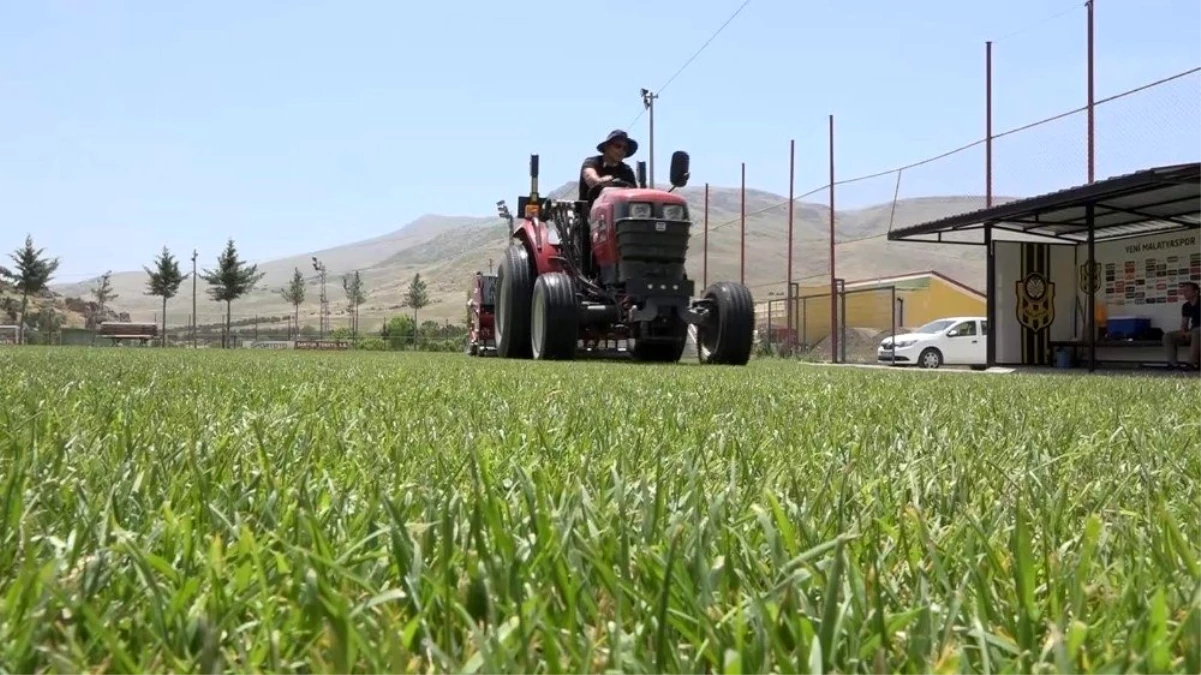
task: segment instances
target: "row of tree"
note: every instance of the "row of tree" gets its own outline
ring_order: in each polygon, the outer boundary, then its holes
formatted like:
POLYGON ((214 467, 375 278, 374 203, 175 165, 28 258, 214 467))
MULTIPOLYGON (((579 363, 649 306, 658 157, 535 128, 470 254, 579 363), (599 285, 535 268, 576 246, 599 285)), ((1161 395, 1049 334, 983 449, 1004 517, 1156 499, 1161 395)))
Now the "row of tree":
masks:
MULTIPOLYGON (((367 301, 367 290, 358 270, 343 276, 342 285, 347 301, 346 309, 351 318, 351 333, 356 336, 360 333, 359 326, 359 308, 367 301)), ((299 308, 305 302, 307 295, 307 282, 299 268, 294 268, 294 273, 288 285, 278 290, 280 296, 293 307, 294 325, 299 327, 299 308)), ((417 312, 428 305, 430 301, 426 282, 421 278, 420 273, 416 273, 410 283, 404 298, 404 305, 413 309, 413 319, 415 326, 417 321, 417 312)))
MULTIPOLYGON (((60 259, 48 257, 43 249, 35 248, 31 235, 26 235, 24 246, 9 254, 14 267, 0 266, 0 278, 12 285, 21 297, 17 328, 17 343, 23 343, 29 299, 45 292, 60 264, 60 259)), ((216 268, 203 270, 196 276, 208 285, 206 291, 211 299, 226 304, 225 333, 229 334, 232 317, 232 302, 241 298, 254 289, 264 276, 257 265, 241 260, 232 237, 218 256, 216 268)), ((167 301, 177 295, 181 284, 192 274, 182 272, 178 261, 165 246, 150 267, 143 267, 148 276, 146 294, 162 298, 162 338, 165 345, 166 333, 167 301)), ((353 332, 358 333, 358 309, 366 301, 367 293, 359 271, 343 276, 343 286, 353 318, 353 332)), ((297 267, 290 283, 280 291, 281 296, 293 306, 296 323, 299 326, 299 308, 306 298, 306 282, 297 267)), ((417 273, 409 285, 405 304, 413 309, 416 324, 416 312, 430 303, 426 284, 417 273)), ((110 271, 103 274, 93 291, 102 317, 108 303, 119 297, 112 289, 110 271)))

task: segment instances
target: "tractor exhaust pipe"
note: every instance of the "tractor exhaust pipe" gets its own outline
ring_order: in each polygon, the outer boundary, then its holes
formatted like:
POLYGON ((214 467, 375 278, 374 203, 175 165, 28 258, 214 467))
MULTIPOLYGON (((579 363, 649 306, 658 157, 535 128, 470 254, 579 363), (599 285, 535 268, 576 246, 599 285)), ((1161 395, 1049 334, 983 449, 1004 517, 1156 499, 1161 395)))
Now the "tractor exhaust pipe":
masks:
POLYGON ((643 188, 647 188, 647 164, 644 160, 637 162, 637 179, 639 187, 643 188))
POLYGON ((541 200, 538 191, 539 155, 533 153, 530 157, 530 175, 531 185, 529 198, 524 211, 523 217, 528 218, 541 218, 545 215, 540 212, 541 200))

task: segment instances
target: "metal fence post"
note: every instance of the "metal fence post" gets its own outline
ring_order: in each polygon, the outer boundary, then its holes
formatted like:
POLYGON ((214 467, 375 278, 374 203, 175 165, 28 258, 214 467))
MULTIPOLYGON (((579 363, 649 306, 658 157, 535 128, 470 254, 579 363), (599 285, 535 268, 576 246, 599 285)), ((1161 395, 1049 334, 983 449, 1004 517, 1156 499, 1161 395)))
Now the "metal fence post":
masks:
POLYGON ((894 357, 890 363, 891 366, 896 366, 895 353, 895 345, 897 322, 897 307, 896 290, 895 286, 890 286, 890 308, 891 312, 890 323, 890 344, 893 345, 893 353, 894 357))
POLYGON ((767 306, 767 332, 766 341, 769 352, 773 346, 772 336, 773 322, 773 312, 772 305, 774 301, 768 299, 767 306))
POLYGON ((808 346, 807 335, 807 297, 802 297, 801 300, 800 335, 801 339, 801 344, 805 345, 806 351, 808 346))

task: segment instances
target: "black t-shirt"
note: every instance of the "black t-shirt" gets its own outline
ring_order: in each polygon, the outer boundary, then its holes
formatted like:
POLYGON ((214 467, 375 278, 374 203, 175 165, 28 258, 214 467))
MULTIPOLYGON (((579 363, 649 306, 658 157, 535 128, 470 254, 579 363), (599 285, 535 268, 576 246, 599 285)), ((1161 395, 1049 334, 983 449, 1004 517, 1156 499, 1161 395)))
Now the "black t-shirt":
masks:
POLYGON ((1182 303, 1181 316, 1189 319, 1189 328, 1193 329, 1201 327, 1201 298, 1197 298, 1191 303, 1182 303))
POLYGON ((635 185, 637 181, 635 173, 628 164, 623 162, 613 166, 605 166, 602 155, 597 155, 586 158, 581 167, 579 179, 579 201, 587 201, 590 189, 583 177, 584 170, 588 168, 594 168, 600 177, 611 176, 635 185))

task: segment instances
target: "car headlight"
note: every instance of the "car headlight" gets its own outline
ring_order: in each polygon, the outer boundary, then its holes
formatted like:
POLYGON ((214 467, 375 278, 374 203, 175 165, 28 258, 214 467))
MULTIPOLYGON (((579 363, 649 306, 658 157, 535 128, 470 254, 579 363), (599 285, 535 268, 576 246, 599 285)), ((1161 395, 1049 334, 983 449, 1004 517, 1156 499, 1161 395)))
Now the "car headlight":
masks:
POLYGON ((908 347, 915 344, 916 340, 902 340, 894 343, 894 348, 903 348, 908 347))
POLYGON ((679 204, 670 204, 664 206, 663 213, 663 217, 668 220, 677 220, 681 221, 686 219, 686 206, 679 204))
POLYGON ((631 203, 629 206, 629 215, 631 218, 642 219, 648 219, 652 217, 652 212, 653 212, 651 204, 645 203, 631 203))

